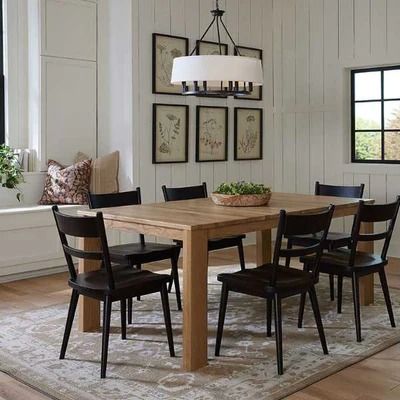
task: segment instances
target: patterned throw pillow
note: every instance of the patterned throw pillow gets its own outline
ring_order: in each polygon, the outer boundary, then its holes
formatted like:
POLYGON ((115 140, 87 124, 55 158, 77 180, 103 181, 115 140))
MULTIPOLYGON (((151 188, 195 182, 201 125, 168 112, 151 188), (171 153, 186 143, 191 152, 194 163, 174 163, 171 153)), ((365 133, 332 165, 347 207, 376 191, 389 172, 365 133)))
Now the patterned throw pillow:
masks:
POLYGON ((53 160, 48 160, 48 170, 43 193, 41 198, 39 204, 43 205, 56 204, 87 204, 87 196, 89 189, 91 169, 91 160, 84 160, 71 166, 65 167, 53 160))

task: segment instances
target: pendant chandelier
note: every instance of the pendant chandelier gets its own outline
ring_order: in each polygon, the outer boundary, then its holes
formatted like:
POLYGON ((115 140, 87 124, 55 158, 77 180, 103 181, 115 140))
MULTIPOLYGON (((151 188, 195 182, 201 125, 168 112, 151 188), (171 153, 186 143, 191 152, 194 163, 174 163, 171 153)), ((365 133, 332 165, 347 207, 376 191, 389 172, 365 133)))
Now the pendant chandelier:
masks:
POLYGON ((216 0, 216 9, 211 11, 213 18, 208 27, 190 54, 190 56, 178 57, 174 59, 171 79, 171 83, 177 85, 182 85, 182 95, 210 96, 214 97, 243 96, 250 95, 255 86, 262 86, 263 82, 263 74, 261 60, 248 57, 242 57, 239 49, 228 30, 222 18, 225 12, 219 8, 218 0, 216 0), (218 37, 219 55, 194 55, 200 44, 214 24, 216 25, 218 37), (220 26, 222 26, 233 45, 235 49, 235 56, 223 55, 223 46, 221 42, 221 37, 220 26))

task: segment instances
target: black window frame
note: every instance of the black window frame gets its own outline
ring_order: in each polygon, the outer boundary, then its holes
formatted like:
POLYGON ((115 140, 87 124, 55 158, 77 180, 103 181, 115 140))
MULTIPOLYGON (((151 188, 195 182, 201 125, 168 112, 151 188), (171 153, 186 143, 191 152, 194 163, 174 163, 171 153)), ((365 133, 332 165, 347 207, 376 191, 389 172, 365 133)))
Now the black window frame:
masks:
POLYGON ((3 0, 0 0, 0 145, 5 143, 5 92, 4 61, 4 45, 3 41, 4 37, 3 30, 3 0))
POLYGON ((400 70, 400 65, 394 65, 392 66, 379 67, 356 69, 352 69, 351 72, 351 159, 352 163, 383 164, 400 164, 400 154, 398 160, 385 160, 385 132, 398 132, 400 135, 400 129, 385 129, 385 117, 384 108, 385 102, 394 101, 400 101, 400 98, 385 99, 384 88, 384 72, 391 70, 400 70), (380 72, 381 95, 380 99, 360 100, 355 100, 355 75, 358 73, 364 73, 367 72, 380 72), (356 159, 356 132, 379 132, 381 136, 381 159, 377 160, 364 160, 356 159), (380 102, 381 108, 381 129, 356 130, 355 110, 356 103, 379 102, 380 102))

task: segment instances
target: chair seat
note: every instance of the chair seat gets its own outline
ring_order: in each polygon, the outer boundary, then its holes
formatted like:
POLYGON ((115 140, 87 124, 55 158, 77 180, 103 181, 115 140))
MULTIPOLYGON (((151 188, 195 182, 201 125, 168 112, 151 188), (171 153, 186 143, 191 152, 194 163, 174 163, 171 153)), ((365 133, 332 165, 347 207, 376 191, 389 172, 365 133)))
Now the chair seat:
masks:
POLYGON ((273 264, 266 264, 259 267, 231 273, 222 273, 217 276, 218 281, 226 283, 229 289, 235 291, 256 296, 267 297, 276 293, 280 293, 283 297, 285 294, 302 293, 308 289, 314 282, 311 274, 305 271, 283 266, 279 266, 277 276, 276 285, 271 287, 271 283, 273 272, 273 264))
POLYGON ((133 243, 113 246, 109 247, 110 258, 114 262, 122 262, 133 259, 134 263, 143 263, 164 260, 162 259, 170 258, 178 252, 180 248, 178 245, 163 244, 147 242, 143 245, 139 242, 133 243))
MULTIPOLYGON (((351 242, 351 235, 347 233, 343 232, 328 232, 327 238, 323 247, 331 250, 336 249, 342 247, 347 247, 351 242)), ((311 235, 298 235, 289 237, 289 238, 294 246, 298 246, 305 247, 318 243, 321 238, 322 233, 311 235)))
MULTIPOLYGON (((242 240, 246 238, 246 235, 242 234, 242 235, 233 236, 229 236, 221 238, 211 239, 208 240, 208 250, 210 251, 223 249, 237 246, 242 240)), ((182 247, 183 243, 183 242, 179 240, 175 240, 177 241, 173 241, 179 246, 182 247)))
MULTIPOLYGON (((383 260, 380 255, 376 254, 361 252, 356 252, 354 266, 350 267, 349 264, 351 250, 347 249, 338 249, 323 254, 321 258, 319 269, 320 272, 330 273, 350 276, 353 272, 369 274, 387 264, 387 260, 383 260)), ((307 256, 301 258, 300 261, 304 263, 309 264, 314 261, 315 256, 307 256)))
POLYGON ((123 297, 128 291, 130 297, 159 291, 162 285, 170 281, 170 275, 158 274, 145 270, 137 270, 127 266, 118 266, 113 268, 113 273, 115 289, 111 291, 108 288, 108 277, 105 268, 89 272, 78 274, 76 280, 69 280, 69 285, 80 292, 90 295, 90 291, 96 297, 101 297, 106 294, 115 294, 119 297, 123 297))

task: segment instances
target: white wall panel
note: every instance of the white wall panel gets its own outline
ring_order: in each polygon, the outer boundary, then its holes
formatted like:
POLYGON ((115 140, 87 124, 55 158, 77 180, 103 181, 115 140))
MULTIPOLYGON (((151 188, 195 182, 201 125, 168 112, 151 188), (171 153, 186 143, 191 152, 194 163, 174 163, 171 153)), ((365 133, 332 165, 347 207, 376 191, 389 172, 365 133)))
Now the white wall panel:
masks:
POLYGON ((67 165, 71 164, 78 150, 82 151, 92 157, 96 156, 96 85, 96 64, 92 62, 77 61, 51 57, 42 57, 41 75, 42 79, 42 137, 44 144, 46 159, 53 159, 67 165))

